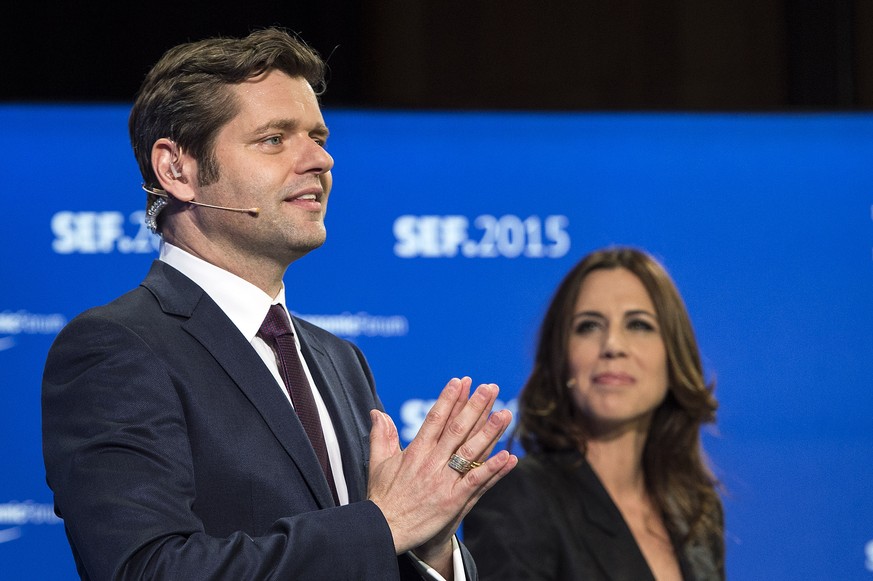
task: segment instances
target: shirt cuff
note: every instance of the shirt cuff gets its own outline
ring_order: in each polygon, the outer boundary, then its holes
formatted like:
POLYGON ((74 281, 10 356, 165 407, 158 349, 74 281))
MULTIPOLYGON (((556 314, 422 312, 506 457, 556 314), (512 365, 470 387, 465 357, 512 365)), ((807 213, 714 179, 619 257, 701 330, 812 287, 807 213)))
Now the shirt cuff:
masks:
MULTIPOLYGON (((452 549, 453 571, 455 581, 460 581, 466 579, 462 556, 459 543, 456 536, 452 536, 452 549)), ((432 579, 438 581, 445 581, 444 577, 422 560, 415 555, 413 551, 407 551, 415 568, 427 579, 432 579)))

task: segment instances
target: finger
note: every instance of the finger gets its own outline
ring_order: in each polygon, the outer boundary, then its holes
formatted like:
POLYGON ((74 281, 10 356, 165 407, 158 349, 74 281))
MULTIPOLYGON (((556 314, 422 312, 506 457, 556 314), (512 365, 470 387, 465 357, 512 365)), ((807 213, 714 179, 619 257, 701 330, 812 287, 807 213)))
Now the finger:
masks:
POLYGON ((489 459, 479 467, 468 472, 460 482, 460 485, 466 487, 471 495, 471 500, 470 507, 483 494, 514 468, 518 462, 518 458, 506 450, 502 450, 489 459))
POLYGON ((382 417, 385 421, 387 423, 388 435, 390 442, 390 449, 391 455, 401 452, 402 449, 400 445, 399 432, 391 416, 384 412, 380 412, 382 417))
POLYGON ((434 443, 440 440, 454 408, 459 400, 463 401, 466 398, 461 398, 463 390, 463 382, 457 378, 453 378, 448 382, 427 414, 418 432, 411 442, 408 448, 416 449, 422 447, 429 449, 433 447, 434 443))
POLYGON ((518 464, 518 458, 514 455, 505 450, 501 450, 481 466, 472 470, 463 478, 458 481, 457 486, 461 494, 468 496, 458 516, 462 519, 469 512, 479 499, 501 479, 509 473, 518 464))
MULTIPOLYGON (((494 398, 487 407, 487 408, 479 417, 470 431, 470 434, 475 434, 482 430, 486 425, 491 415, 491 411, 496 400, 499 389, 495 384, 491 384, 495 387, 494 398)), ((479 460, 487 457, 493 448, 493 444, 492 447, 482 454, 470 457, 471 460, 479 460)), ((497 440, 494 440, 495 445, 497 440)))
POLYGON ((472 460, 477 460, 488 457, 512 421, 512 413, 508 410, 504 409, 491 414, 481 429, 473 433, 458 449, 456 453, 462 457, 472 460))
POLYGON ((370 413, 372 425, 369 437, 370 443, 370 461, 372 465, 377 465, 389 458, 399 451, 399 440, 396 427, 390 417, 386 414, 373 408, 370 413))
POLYGON ((466 478, 458 479, 454 485, 462 503, 459 509, 443 530, 444 533, 450 536, 455 533, 462 520, 482 495, 515 467, 518 461, 517 457, 504 450, 481 466, 472 470, 468 475, 473 477, 471 482, 465 482, 466 478), (477 475, 472 475, 481 470, 477 475))
POLYGON ((465 376, 460 379, 461 383, 461 391, 449 415, 446 425, 456 417, 463 409, 470 396, 470 388, 472 384, 472 380, 469 376, 465 376))
POLYGON ((448 423, 434 450, 434 454, 438 457, 448 457, 457 450, 470 435, 474 427, 482 421, 487 418, 499 391, 495 384, 482 384, 476 389, 459 414, 448 423))

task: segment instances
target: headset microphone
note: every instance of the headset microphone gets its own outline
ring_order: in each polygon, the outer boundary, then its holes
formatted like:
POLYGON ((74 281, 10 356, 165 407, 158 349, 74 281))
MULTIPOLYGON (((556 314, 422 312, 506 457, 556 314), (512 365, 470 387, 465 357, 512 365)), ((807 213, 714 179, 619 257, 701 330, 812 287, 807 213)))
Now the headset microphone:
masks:
MULTIPOLYGON (((246 213, 254 217, 258 216, 260 212, 260 208, 256 207, 248 208, 238 208, 215 205, 203 203, 191 200, 184 203, 209 208, 223 210, 234 212, 246 213)), ((142 189, 149 193, 166 199, 170 199, 170 196, 163 190, 156 188, 150 188, 143 183, 142 189)))
POLYGON ((192 200, 185 203, 198 206, 215 209, 224 210, 235 212, 246 213, 256 217, 260 212, 260 208, 256 207, 248 208, 238 208, 228 207, 197 202, 197 201, 192 200))

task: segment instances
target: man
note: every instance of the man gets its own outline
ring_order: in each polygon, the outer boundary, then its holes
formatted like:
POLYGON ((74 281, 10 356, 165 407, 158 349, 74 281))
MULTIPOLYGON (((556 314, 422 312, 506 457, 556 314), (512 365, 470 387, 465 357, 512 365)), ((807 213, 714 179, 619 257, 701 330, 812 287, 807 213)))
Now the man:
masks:
POLYGON ((324 148, 328 135, 315 94, 323 84, 324 64, 305 44, 274 28, 240 39, 214 39, 182 45, 167 52, 145 79, 130 116, 131 139, 148 192, 147 222, 164 237, 159 258, 140 287, 111 303, 79 315, 59 335, 47 359, 43 388, 44 457, 58 515, 62 515, 80 576, 85 579, 323 579, 476 578, 472 559, 453 536, 458 524, 480 496, 515 465, 517 459, 505 452, 488 456, 512 418, 508 411, 490 412, 498 387, 483 384, 470 396, 470 378, 450 380, 414 440, 401 451, 395 425, 382 410, 366 360, 355 346, 286 313, 283 277, 289 264, 322 244, 333 160, 324 148))

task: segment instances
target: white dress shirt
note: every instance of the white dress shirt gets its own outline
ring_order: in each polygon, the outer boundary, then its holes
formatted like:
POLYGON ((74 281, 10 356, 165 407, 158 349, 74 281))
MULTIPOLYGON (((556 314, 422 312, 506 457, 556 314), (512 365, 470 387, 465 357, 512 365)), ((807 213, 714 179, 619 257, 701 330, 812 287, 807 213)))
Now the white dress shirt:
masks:
MULTIPOLYGON (((258 332, 272 304, 280 304, 288 312, 285 302, 285 284, 274 299, 258 287, 233 274, 164 241, 161 246, 160 259, 176 269, 200 286, 229 318, 251 344, 276 379, 278 387, 292 406, 291 399, 280 374, 276 355, 272 347, 259 336, 258 332)), ((321 423, 338 498, 341 505, 348 504, 348 491, 344 476, 341 453, 336 433, 325 404, 312 378, 310 371, 301 351, 298 334, 289 318, 293 330, 295 344, 314 397, 321 423)))

